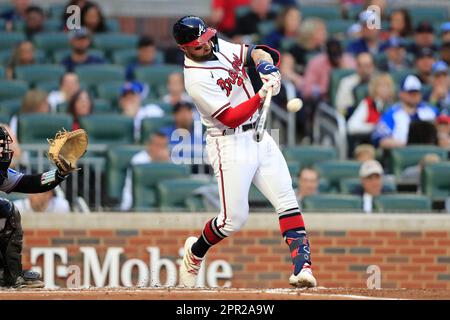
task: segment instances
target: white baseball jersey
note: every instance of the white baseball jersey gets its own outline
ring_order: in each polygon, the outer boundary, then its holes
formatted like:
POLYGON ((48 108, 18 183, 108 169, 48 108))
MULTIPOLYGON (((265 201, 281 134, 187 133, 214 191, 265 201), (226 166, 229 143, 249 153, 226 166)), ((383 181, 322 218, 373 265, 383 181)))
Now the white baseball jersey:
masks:
MULTIPOLYGON (((241 44, 234 44, 218 38, 218 52, 213 52, 218 59, 202 62, 197 62, 185 56, 184 77, 186 90, 193 100, 201 116, 202 123, 209 129, 215 129, 223 130, 228 128, 215 118, 228 108, 232 108, 250 99, 255 94, 251 83, 248 76, 245 71, 244 67, 248 46, 241 44)), ((257 111, 243 124, 251 123, 257 120, 257 111)))

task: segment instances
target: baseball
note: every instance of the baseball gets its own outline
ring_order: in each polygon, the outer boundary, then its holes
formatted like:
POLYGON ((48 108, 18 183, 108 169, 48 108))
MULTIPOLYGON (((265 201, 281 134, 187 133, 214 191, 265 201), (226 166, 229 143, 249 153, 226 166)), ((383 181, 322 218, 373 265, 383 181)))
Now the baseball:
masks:
POLYGON ((303 101, 299 98, 296 98, 289 100, 287 104, 287 108, 289 112, 297 112, 301 109, 303 105, 303 101))

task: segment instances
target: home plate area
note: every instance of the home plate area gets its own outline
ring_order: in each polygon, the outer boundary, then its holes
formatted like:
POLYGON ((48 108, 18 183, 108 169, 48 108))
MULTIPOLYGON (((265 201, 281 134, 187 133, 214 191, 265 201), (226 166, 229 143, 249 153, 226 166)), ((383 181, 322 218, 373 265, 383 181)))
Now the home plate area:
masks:
POLYGON ((390 300, 409 299, 427 299, 434 300, 439 299, 446 300, 450 299, 450 291, 435 289, 371 289, 349 288, 329 288, 321 287, 310 289, 250 289, 222 288, 199 288, 191 289, 175 288, 98 288, 76 289, 25 289, 10 289, 0 291, 0 300, 115 300, 203 300, 207 299, 220 300, 375 300, 386 299, 390 300))

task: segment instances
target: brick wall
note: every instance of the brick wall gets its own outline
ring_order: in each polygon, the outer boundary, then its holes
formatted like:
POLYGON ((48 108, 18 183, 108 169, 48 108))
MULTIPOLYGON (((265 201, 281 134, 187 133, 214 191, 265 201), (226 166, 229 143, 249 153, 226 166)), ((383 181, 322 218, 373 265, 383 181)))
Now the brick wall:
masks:
MULTIPOLYGON (((332 223, 327 224, 327 220, 312 223, 309 232, 313 262, 313 268, 320 286, 331 287, 365 287, 368 276, 366 270, 369 265, 378 265, 381 270, 382 288, 435 288, 450 289, 450 230, 430 230, 431 225, 422 230, 374 230, 373 225, 355 230, 355 225, 347 230, 341 228, 331 229, 332 223), (319 223, 329 226, 326 230, 320 230, 319 223)), ((158 226, 146 227, 151 221, 142 224, 142 228, 135 226, 131 228, 115 228, 93 226, 86 221, 85 228, 79 228, 84 224, 80 223, 69 228, 38 227, 34 228, 26 226, 24 246, 24 266, 30 267, 30 247, 64 247, 68 249, 69 263, 82 266, 82 256, 79 250, 80 246, 96 247, 101 262, 108 247, 123 247, 124 251, 121 261, 134 258, 149 262, 149 254, 145 249, 150 246, 159 248, 161 257, 166 257, 174 261, 178 258, 178 252, 187 236, 197 234, 200 228, 187 225, 186 229, 179 229, 185 224, 181 223, 175 228, 163 228, 158 226)), ((291 269, 290 257, 287 248, 274 224, 269 228, 264 227, 264 221, 260 221, 239 232, 211 250, 208 256, 209 261, 223 259, 230 263, 233 271, 232 287, 257 287, 261 288, 288 287, 288 279, 291 269)), ((114 217, 120 222, 120 215, 114 217)), ((36 265, 42 265, 41 258, 36 265)), ((203 224, 193 223, 199 226, 203 224)))

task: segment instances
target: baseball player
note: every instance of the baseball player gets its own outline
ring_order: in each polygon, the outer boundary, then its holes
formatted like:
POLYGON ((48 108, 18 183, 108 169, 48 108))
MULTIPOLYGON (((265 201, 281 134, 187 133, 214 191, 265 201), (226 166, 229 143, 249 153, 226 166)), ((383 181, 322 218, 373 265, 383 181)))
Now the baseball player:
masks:
POLYGON ((265 195, 274 207, 278 215, 281 233, 290 249, 293 265, 293 272, 289 279, 290 284, 297 287, 316 287, 316 282, 311 269, 310 249, 304 223, 292 185, 290 174, 285 159, 271 136, 266 133, 259 143, 252 138, 258 115, 258 110, 271 87, 274 95, 279 94, 281 77, 278 67, 280 60, 279 53, 274 49, 260 45, 254 46, 234 44, 218 38, 215 29, 208 27, 200 17, 187 16, 178 20, 173 27, 173 35, 179 47, 185 54, 184 74, 186 90, 193 100, 207 129, 206 150, 218 182, 221 206, 220 214, 207 222, 200 237, 189 237, 184 244, 185 253, 180 269, 180 286, 195 287, 199 270, 207 252, 211 247, 240 229, 247 221, 249 209, 248 200, 249 189, 252 182, 265 195), (255 94, 245 68, 256 68, 263 83, 262 88, 255 94))
MULTIPOLYGON (((0 287, 31 288, 41 288, 45 285, 40 279, 39 273, 22 270, 22 265, 21 261, 22 255, 23 232, 21 222, 21 217, 19 212, 12 202, 4 198, 0 198, 0 287)), ((12 158, 13 152, 10 148, 12 140, 7 130, 2 126, 0 126, 0 190, 7 193, 13 192, 28 193, 40 193, 45 192, 54 188, 67 177, 55 169, 41 174, 26 175, 9 168, 12 158)))

